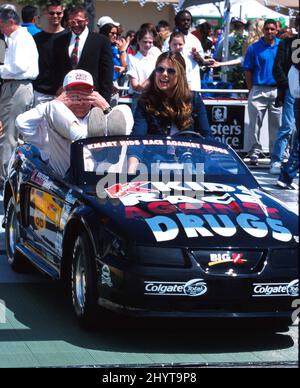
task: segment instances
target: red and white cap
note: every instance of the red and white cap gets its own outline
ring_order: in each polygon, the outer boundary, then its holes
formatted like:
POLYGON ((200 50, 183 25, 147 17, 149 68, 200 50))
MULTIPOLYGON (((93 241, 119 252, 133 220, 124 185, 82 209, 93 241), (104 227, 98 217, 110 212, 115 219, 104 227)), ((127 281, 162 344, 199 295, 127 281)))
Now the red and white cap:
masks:
POLYGON ((72 70, 68 73, 66 75, 63 82, 63 88, 75 86, 76 85, 80 85, 85 86, 89 88, 94 88, 94 84, 92 75, 88 72, 84 70, 78 69, 74 69, 76 70, 72 70))

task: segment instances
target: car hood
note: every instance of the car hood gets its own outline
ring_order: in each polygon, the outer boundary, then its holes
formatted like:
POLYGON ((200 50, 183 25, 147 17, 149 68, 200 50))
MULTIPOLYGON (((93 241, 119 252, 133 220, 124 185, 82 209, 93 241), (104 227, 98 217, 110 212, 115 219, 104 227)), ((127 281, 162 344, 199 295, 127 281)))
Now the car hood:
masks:
POLYGON ((137 244, 152 245, 159 243, 165 246, 200 247, 235 247, 256 248, 296 246, 298 242, 298 216, 290 210, 279 200, 258 188, 254 189, 248 189, 244 186, 231 184, 206 183, 201 186, 194 182, 180 186, 175 184, 167 185, 144 182, 136 182, 112 186, 106 189, 106 198, 96 200, 98 210, 107 216, 107 223, 111 229, 116 231, 137 244))

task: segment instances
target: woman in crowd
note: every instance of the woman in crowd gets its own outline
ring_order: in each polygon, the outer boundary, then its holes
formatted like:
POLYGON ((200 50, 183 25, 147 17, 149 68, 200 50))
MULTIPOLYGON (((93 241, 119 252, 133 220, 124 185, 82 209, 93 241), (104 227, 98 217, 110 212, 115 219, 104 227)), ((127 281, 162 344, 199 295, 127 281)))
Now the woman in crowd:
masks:
MULTIPOLYGON (((200 103, 199 94, 193 94, 189 89, 185 73, 185 62, 180 53, 165 52, 158 57, 155 68, 149 79, 149 84, 144 93, 140 96, 134 118, 134 124, 132 132, 132 136, 143 136, 147 134, 159 134, 167 136, 175 134, 180 131, 187 130, 195 131, 206 137, 210 137, 210 131, 203 129, 199 113, 199 109, 200 103)), ((129 155, 128 169, 129 173, 135 172, 143 150, 138 146, 134 155, 129 155)))
POLYGON ((180 53, 183 57, 185 62, 186 76, 189 87, 193 95, 193 99, 197 98, 198 108, 198 119, 201 124, 200 126, 205 133, 210 132, 210 128, 207 115, 206 109, 204 104, 200 93, 201 85, 201 81, 198 62, 196 62, 191 54, 188 56, 184 56, 183 49, 185 42, 184 34, 179 31, 177 32, 173 32, 170 36, 169 45, 171 53, 180 53))
POLYGON ((134 113, 139 95, 146 89, 149 83, 148 79, 155 67, 155 63, 157 58, 161 53, 159 49, 153 46, 154 40, 154 36, 152 32, 147 28, 143 28, 137 32, 137 36, 138 52, 134 56, 130 55, 128 57, 128 74, 130 83, 129 92, 132 96, 132 105, 131 105, 133 113, 134 113))
POLYGON ((115 106, 118 104, 119 92, 118 88, 120 79, 127 69, 127 64, 126 60, 127 54, 126 52, 128 44, 124 38, 120 38, 119 33, 118 26, 110 23, 106 23, 99 29, 99 33, 107 36, 111 43, 112 52, 113 56, 114 69, 113 80, 113 93, 111 99, 111 106, 115 106))

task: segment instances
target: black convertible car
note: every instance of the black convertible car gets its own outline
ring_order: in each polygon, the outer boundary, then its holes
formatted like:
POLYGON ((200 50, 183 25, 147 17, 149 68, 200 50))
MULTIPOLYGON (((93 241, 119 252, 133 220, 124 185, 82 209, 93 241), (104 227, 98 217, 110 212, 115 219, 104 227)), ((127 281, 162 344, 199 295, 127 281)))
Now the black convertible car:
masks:
POLYGON ((262 190, 248 169, 231 148, 214 140, 205 140, 191 133, 185 136, 140 138, 136 137, 113 137, 84 139, 71 144, 71 167, 66 177, 60 177, 42 160, 38 148, 26 144, 17 148, 4 189, 6 245, 8 259, 13 269, 20 272, 28 261, 55 279, 62 279, 70 285, 74 310, 81 324, 87 326, 107 310, 138 316, 262 318, 284 326, 291 323, 292 303, 298 294, 298 217, 281 202, 262 190), (139 159, 138 169, 133 173, 127 174, 128 158, 133 156, 139 159))

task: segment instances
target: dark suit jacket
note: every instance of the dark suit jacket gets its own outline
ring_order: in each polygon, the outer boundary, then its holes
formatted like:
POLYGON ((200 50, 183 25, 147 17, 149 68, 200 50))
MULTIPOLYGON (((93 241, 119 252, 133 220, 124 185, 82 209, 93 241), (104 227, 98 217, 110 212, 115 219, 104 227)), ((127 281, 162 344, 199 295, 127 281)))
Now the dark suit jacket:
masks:
POLYGON ((292 43, 297 37, 292 37, 284 39, 280 42, 273 67, 273 76, 277 83, 277 96, 275 106, 282 106, 284 102, 285 94, 287 88, 288 90, 288 73, 292 64, 292 43))
POLYGON ((292 43, 297 37, 292 37, 283 40, 280 42, 273 67, 273 75, 276 81, 278 86, 282 88, 288 88, 288 73, 292 64, 292 43))
MULTIPOLYGON (((77 68, 85 70, 92 74, 96 91, 97 90, 109 103, 112 90, 113 68, 113 59, 112 55, 111 44, 108 38, 98 33, 89 32, 85 43, 83 49, 77 68)), ((70 32, 55 39, 53 44, 54 66, 53 76, 54 74, 53 84, 56 90, 62 86, 64 77, 72 68, 68 51, 72 33, 70 32)))

